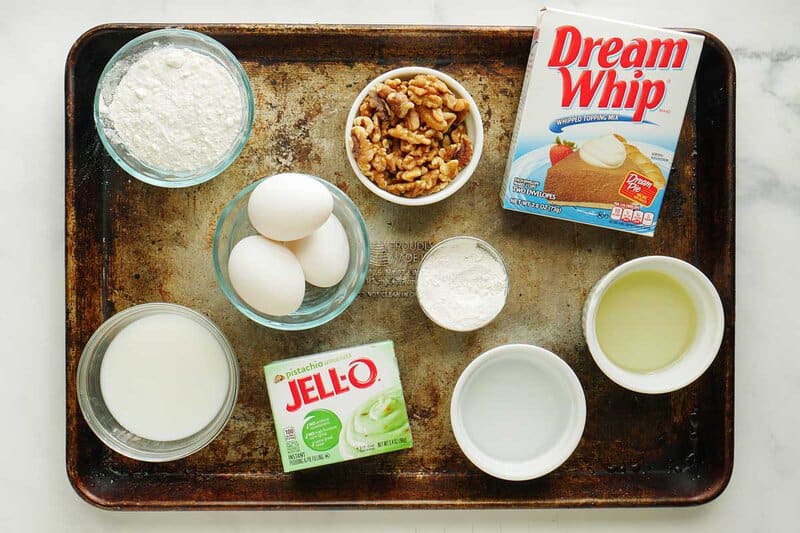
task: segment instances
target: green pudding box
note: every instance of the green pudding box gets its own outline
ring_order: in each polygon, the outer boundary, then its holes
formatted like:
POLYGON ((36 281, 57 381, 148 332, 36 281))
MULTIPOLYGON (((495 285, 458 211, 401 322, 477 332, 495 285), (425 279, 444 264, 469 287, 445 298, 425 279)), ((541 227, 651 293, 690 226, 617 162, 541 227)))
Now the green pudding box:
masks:
POLYGON ((289 472, 410 448, 413 443, 392 340, 272 362, 263 368, 284 471, 289 472))

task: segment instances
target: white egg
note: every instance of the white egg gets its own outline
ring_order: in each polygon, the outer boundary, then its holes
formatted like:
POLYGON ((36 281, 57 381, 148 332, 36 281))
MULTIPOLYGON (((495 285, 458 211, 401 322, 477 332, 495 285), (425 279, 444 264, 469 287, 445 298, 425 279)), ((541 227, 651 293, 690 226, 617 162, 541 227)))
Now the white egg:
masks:
POLYGON ((249 305, 260 312, 270 315, 279 316, 290 314, 299 308, 303 300, 305 292, 305 282, 301 265, 292 252, 283 245, 257 235, 242 238, 231 250, 228 262, 228 272, 231 283, 237 294, 249 305))
POLYGON ((248 203, 248 213, 249 219, 254 228, 265 237, 278 241, 290 241, 303 238, 311 234, 327 220, 333 210, 333 197, 326 187, 310 176, 296 173, 286 173, 273 176, 263 181, 252 191, 248 203))
POLYGON ((341 223, 335 215, 331 214, 322 226, 309 236, 296 241, 288 242, 287 246, 295 255, 301 264, 306 281, 313 285, 320 287, 330 287, 340 282, 347 272, 350 251, 348 237, 341 223))

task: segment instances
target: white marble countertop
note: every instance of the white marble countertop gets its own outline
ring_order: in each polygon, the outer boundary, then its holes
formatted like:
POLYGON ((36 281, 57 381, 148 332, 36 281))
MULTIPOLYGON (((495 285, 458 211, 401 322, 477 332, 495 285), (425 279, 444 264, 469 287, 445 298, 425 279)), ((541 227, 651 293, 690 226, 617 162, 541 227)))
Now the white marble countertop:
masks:
POLYGON ((792 0, 772 0, 755 4, 741 0, 623 0, 555 2, 549 4, 653 25, 703 28, 718 36, 732 49, 737 65, 737 289, 735 469, 729 488, 715 502, 696 508, 624 510, 484 511, 160 513, 113 513, 92 508, 77 497, 66 479, 64 449, 63 90, 63 63, 70 45, 87 28, 107 22, 278 22, 533 25, 540 3, 527 0, 408 0, 401 2, 354 0, 243 0, 73 0, 68 2, 29 0, 0 7, 0 106, 0 155, 5 167, 0 183, 0 219, 5 230, 0 255, 3 300, 0 307, 2 397, 5 432, 0 440, 0 531, 134 531, 147 528, 158 531, 362 531, 674 531, 790 531, 800 522, 797 488, 800 484, 800 431, 795 403, 800 401, 800 317, 795 306, 800 297, 800 256, 795 249, 800 221, 800 150, 800 9, 792 0))

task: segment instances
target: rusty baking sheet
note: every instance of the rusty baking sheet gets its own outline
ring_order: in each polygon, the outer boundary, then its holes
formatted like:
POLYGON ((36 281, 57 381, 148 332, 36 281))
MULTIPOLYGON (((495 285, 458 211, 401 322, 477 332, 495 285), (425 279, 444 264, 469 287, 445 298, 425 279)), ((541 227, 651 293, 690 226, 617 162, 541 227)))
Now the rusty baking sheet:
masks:
POLYGON ((703 503, 721 493, 731 476, 733 457, 734 251, 734 67, 728 51, 715 37, 707 35, 659 226, 653 239, 502 210, 498 196, 532 34, 532 28, 218 25, 188 25, 221 41, 240 59, 254 86, 256 112, 252 138, 236 162, 215 180, 193 188, 172 190, 150 187, 128 177, 104 151, 93 125, 92 100, 101 68, 124 43, 155 26, 115 25, 91 29, 74 45, 66 64, 66 469, 74 487, 90 504, 113 509, 370 508, 439 508, 681 505, 703 503), (196 308, 217 323, 232 342, 241 365, 241 391, 231 421, 211 446, 188 458, 165 464, 147 464, 123 458, 104 447, 85 424, 76 402, 75 373, 81 350, 96 327, 116 311, 150 301, 170 301, 196 308), (215 284, 211 260, 212 235, 219 212, 238 190, 262 176, 292 169, 323 176, 348 193, 366 217, 375 250, 368 280, 361 294, 342 317, 310 332, 279 332, 260 327, 235 311, 215 284), (613 384, 594 364, 581 336, 580 311, 586 292, 601 275, 625 260, 648 254, 669 254, 690 261, 710 276, 721 295, 726 314, 725 336, 719 356, 704 377, 678 393, 654 396, 631 393, 613 384), (406 65, 434 66, 459 79, 475 98, 484 119, 486 138, 483 156, 470 183, 450 199, 426 208, 403 208, 377 198, 358 182, 348 165, 342 140, 345 118, 353 99, 367 82, 385 70, 406 65), (395 341, 415 441, 413 449, 292 474, 282 473, 261 367, 272 360, 389 338, 395 341), (486 349, 508 342, 534 343, 556 352, 574 368, 586 391, 588 415, 584 437, 573 456, 557 471, 539 480, 514 483, 491 478, 474 468, 459 450, 450 429, 448 409, 452 386, 467 363, 486 349), (473 234, 492 243, 506 259, 512 286, 505 310, 495 322, 474 334, 444 332, 424 317, 413 296, 413 278, 418 261, 431 243, 456 234, 473 234))

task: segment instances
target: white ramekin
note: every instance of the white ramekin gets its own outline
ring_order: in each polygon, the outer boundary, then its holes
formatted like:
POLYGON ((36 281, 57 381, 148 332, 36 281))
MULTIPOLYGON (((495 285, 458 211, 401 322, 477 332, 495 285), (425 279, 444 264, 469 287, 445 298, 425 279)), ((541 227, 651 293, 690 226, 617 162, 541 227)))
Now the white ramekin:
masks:
MULTIPOLYGON (((586 403, 583 389, 577 377, 568 364, 552 352, 536 346, 523 344, 508 344, 491 349, 474 359, 464 370, 456 383, 451 400, 450 414, 452 428, 457 442, 462 451, 475 466, 492 476, 509 481, 524 481, 544 476, 562 465, 574 452, 582 437, 586 420, 586 403), (468 433, 464 420, 469 415, 464 412, 465 399, 477 380, 485 379, 484 371, 492 365, 515 364, 521 361, 535 365, 539 371, 547 371, 559 381, 563 391, 564 400, 563 411, 568 414, 560 420, 564 422, 557 435, 553 435, 552 442, 546 450, 521 459, 494 456, 479 447, 468 433)), ((491 435, 492 438, 521 438, 514 435, 491 435)))
POLYGON ((615 268, 598 281, 588 294, 583 308, 583 329, 585 338, 593 359, 602 371, 613 381, 623 387, 636 392, 651 394, 659 394, 677 390, 688 385, 700 377, 711 364, 719 351, 724 331, 724 314, 721 300, 717 291, 711 282, 699 269, 680 259, 664 256, 646 256, 629 261, 615 268), (683 286, 692 299, 697 315, 697 334, 684 355, 671 366, 649 373, 638 373, 621 368, 609 359, 600 346, 596 334, 595 323, 598 306, 608 288, 617 280, 630 273, 643 270, 656 271, 669 275, 683 286))
POLYGON ((483 125, 479 110, 474 100, 465 88, 456 80, 440 71, 428 68, 412 66, 400 68, 389 71, 379 76, 367 84, 356 98, 348 115, 345 130, 345 145, 348 159, 354 172, 364 186, 381 198, 396 204, 410 206, 429 205, 443 200, 458 191, 471 177, 480 159, 484 142, 483 125), (352 152, 351 130, 360 106, 369 93, 378 83, 395 78, 403 80, 410 79, 419 74, 432 74, 441 80, 452 90, 456 97, 466 99, 470 107, 470 111, 465 120, 467 132, 473 144, 473 154, 470 161, 445 188, 435 193, 414 198, 408 198, 393 194, 379 187, 360 171, 352 152))

